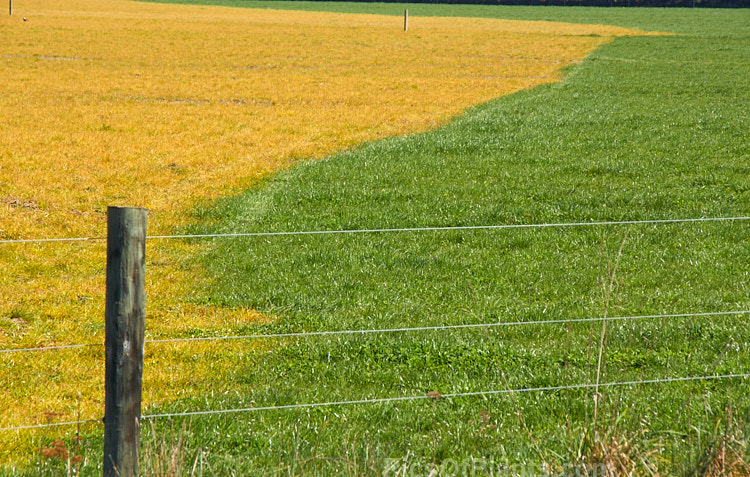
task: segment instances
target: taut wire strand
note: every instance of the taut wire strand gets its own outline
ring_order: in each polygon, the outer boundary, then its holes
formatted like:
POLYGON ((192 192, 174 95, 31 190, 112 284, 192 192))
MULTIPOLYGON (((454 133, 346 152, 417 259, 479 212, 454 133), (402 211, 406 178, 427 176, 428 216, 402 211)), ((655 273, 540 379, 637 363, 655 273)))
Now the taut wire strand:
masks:
MULTIPOLYGON (((457 226, 447 226, 400 228, 361 229, 336 230, 259 232, 208 234, 160 235, 147 236, 147 239, 155 240, 176 239, 229 238, 314 235, 351 234, 392 233, 401 232, 452 231, 548 228, 597 226, 659 224, 734 221, 743 221, 750 220, 750 216, 738 216, 734 217, 723 217, 635 220, 587 222, 553 223, 521 224, 489 225, 457 226)), ((72 242, 105 240, 105 237, 83 237, 79 238, 63 238, 11 239, 0 240, 0 244, 39 243, 50 242, 72 242)))
MULTIPOLYGON (((140 419, 152 419, 174 417, 184 417, 214 415, 249 412, 299 409, 348 405, 386 403, 434 399, 438 396, 430 394, 412 396, 399 396, 395 397, 313 403, 292 404, 288 405, 241 408, 218 410, 191 411, 176 413, 163 413, 142 415, 140 419)), ((540 392, 550 392, 594 388, 594 383, 572 385, 509 389, 442 394, 438 397, 447 399, 464 397, 493 396, 515 393, 540 392)), ((750 377, 750 373, 735 373, 737 374, 714 375, 652 379, 648 380, 599 383, 599 387, 616 387, 709 380, 730 379, 744 379, 750 377)), ((99 420, 91 420, 72 421, 34 425, 3 427, 0 431, 13 431, 100 422, 99 420)))
MULTIPOLYGON (((273 339, 322 336, 379 334, 466 329, 486 328, 527 325, 540 325, 599 322, 605 320, 604 316, 592 318, 582 318, 551 320, 540 320, 449 325, 377 329, 341 330, 264 334, 209 337, 174 338, 145 340, 144 343, 150 344, 213 341, 230 340, 273 339)), ((738 310, 736 311, 702 312, 696 313, 665 314, 607 317, 608 321, 620 321, 654 319, 667 319, 691 317, 706 317, 750 314, 750 310, 738 310)), ((103 346, 103 344, 74 344, 45 347, 4 349, 0 349, 0 353, 31 352, 58 350, 103 346)))

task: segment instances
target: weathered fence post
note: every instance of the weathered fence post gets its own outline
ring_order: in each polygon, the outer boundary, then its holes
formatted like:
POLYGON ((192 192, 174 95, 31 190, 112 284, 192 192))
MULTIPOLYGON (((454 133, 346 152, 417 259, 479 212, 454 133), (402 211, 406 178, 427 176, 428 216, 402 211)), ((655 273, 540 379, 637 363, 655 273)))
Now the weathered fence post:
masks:
POLYGON ((9 14, 12 15, 13 15, 13 0, 9 0, 9 14))
POLYGON ((408 27, 408 8, 404 13, 404 31, 407 31, 408 27))
POLYGON ((105 382, 104 477, 136 477, 138 473, 138 460, 141 405, 144 336, 145 330, 145 283, 144 276, 147 209, 108 207, 105 324, 105 382))

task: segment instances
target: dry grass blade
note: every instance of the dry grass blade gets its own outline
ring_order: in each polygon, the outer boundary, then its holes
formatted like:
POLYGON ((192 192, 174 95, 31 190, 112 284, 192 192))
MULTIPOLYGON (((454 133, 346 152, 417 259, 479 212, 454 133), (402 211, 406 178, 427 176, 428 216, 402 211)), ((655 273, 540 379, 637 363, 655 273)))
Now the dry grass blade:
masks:
MULTIPOLYGON (((594 436, 596 439, 597 433, 597 422, 600 400, 599 387, 601 380, 601 376, 603 356, 605 345, 607 319, 613 294, 618 265, 628 236, 628 232, 626 232, 621 243, 613 264, 610 261, 608 255, 606 259, 607 273, 602 282, 604 298, 604 308, 602 326, 599 344, 596 372, 596 380, 594 392, 594 409, 593 422, 594 436)), ((602 241, 602 249, 604 253, 606 242, 603 234, 602 241)))

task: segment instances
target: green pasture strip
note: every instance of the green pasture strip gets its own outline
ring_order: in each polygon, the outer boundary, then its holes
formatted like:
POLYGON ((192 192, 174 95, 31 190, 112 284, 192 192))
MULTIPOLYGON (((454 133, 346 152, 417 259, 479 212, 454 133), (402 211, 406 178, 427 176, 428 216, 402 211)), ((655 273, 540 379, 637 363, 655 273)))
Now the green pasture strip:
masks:
MULTIPOLYGON (((750 43, 744 13, 648 11, 576 9, 581 20, 689 32, 684 35, 617 39, 568 72, 564 82, 509 96, 478 107, 438 131, 369 144, 319 162, 305 163, 272 177, 257 188, 199 211, 195 232, 293 231, 544 223, 748 215, 750 208, 750 43)), ((271 325, 235 330, 239 333, 427 326, 494 322, 748 309, 750 305, 750 223, 731 223, 460 232, 431 232, 217 240, 203 262, 216 279, 204 300, 223 306, 250 306, 277 318, 271 325), (616 261, 618 265, 609 305, 601 285, 616 261)), ((579 450, 594 455, 579 438, 594 429, 592 391, 519 394, 515 397, 468 398, 445 401, 366 405, 193 420, 195 443, 235 457, 231 464, 248 471, 292 466, 294 473, 315 473, 356 461, 357 472, 378 475, 392 458, 407 456, 421 467, 474 457, 509 465, 546 462, 560 466, 574 460, 579 450)), ((595 382, 601 325, 578 324, 360 337, 310 338, 280 341, 273 351, 239 357, 221 399, 183 403, 174 409, 303 403, 595 382)), ((750 415, 747 379, 706 383, 649 385, 610 391, 597 431, 632 441, 640 457, 654 460, 668 473, 696 469, 711 452, 710 436, 731 405, 741 433, 750 415)), ((735 372, 749 370, 747 315, 715 319, 689 318, 610 323, 607 330, 602 380, 616 381, 735 372)), ((573 20, 565 9, 520 9, 514 18, 573 20)), ((421 7, 441 15, 450 9, 421 7)))
MULTIPOLYGON (((750 215, 750 32, 745 12, 621 9, 411 6, 426 14, 467 11, 519 18, 603 23, 685 33, 673 36, 621 38, 593 53, 585 62, 568 70, 565 81, 508 96, 477 107, 437 131, 371 143, 321 161, 301 163, 242 194, 199 209, 191 233, 215 233, 548 223, 750 215)), ((237 334, 406 327, 741 310, 750 310, 750 222, 701 223, 488 231, 451 231, 215 239, 206 255, 197 259, 215 280, 196 292, 197 301, 231 307, 253 307, 273 317, 271 323, 228 331, 237 334), (601 283, 613 285, 608 296, 601 283)), ((185 475, 382 475, 393 466, 424 476, 436 465, 449 475, 454 463, 476 471, 462 475, 498 475, 500 470, 541 474, 545 463, 561 473, 569 463, 597 454, 590 441, 594 432, 630 446, 632 458, 655 463, 665 476, 702 470, 725 434, 733 437, 733 448, 747 456, 750 410, 747 378, 608 387, 594 427, 592 390, 575 390, 265 411, 143 422, 144 454, 161 454, 166 463, 182 433, 182 468, 185 475)), ((595 382, 602 323, 474 329, 268 340, 271 351, 224 352, 222 341, 198 352, 189 344, 171 345, 188 359, 212 361, 227 371, 206 380, 206 394, 144 411, 148 414, 267 406, 583 384, 595 382)), ((609 321, 606 327, 601 382, 616 382, 747 372, 750 368, 750 332, 747 315, 609 321)), ((42 462, 37 469, 0 471, 0 475, 62 475, 63 464, 42 462)), ((353 12, 397 7, 383 4, 314 4, 353 12)), ((99 474, 98 442, 90 441, 85 475, 99 474)), ((150 456, 143 465, 155 467, 159 460, 150 456)))

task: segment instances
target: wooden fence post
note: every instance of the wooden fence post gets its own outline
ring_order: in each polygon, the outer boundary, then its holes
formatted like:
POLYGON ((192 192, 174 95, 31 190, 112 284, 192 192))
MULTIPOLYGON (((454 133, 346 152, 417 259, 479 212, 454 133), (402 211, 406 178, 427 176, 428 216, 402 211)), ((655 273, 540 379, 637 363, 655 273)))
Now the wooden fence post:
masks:
POLYGON ((13 0, 9 0, 9 14, 12 15, 13 15, 13 0))
POLYGON ((143 348, 145 328, 145 283, 144 276, 147 209, 108 207, 105 324, 105 382, 104 477, 136 477, 138 473, 138 463, 143 361, 143 348))
POLYGON ((404 31, 407 31, 408 27, 408 8, 404 13, 404 31))

